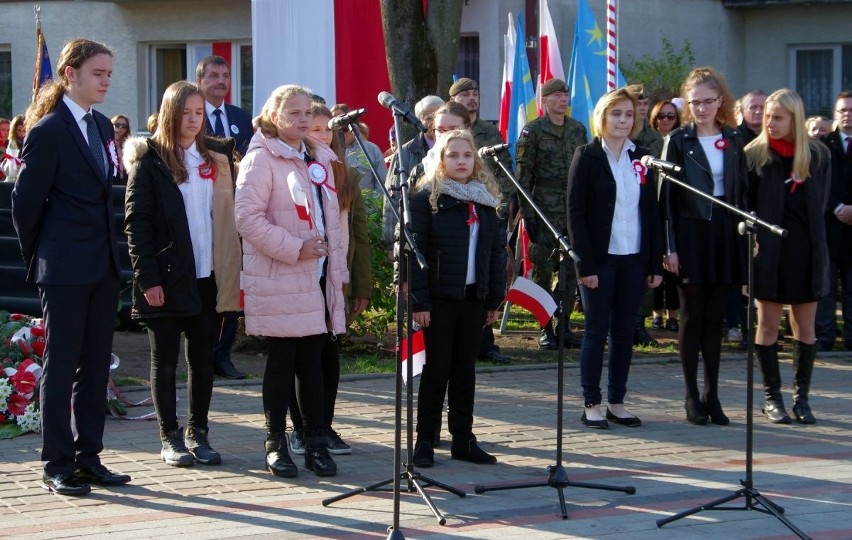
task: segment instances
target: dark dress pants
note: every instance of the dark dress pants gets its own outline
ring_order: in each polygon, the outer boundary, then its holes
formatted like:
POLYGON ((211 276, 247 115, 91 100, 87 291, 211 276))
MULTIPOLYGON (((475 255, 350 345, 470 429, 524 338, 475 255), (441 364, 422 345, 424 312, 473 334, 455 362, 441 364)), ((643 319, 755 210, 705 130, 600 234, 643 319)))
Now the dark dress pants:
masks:
POLYGON ((321 358, 326 338, 326 333, 300 337, 271 337, 262 388, 262 395, 267 431, 271 433, 279 433, 284 431, 286 426, 286 416, 292 389, 294 375, 296 379, 295 391, 305 430, 314 430, 323 427, 322 414, 323 378, 321 358))
POLYGON ((435 433, 440 427, 445 389, 448 396, 448 426, 454 438, 464 441, 473 437, 472 429, 475 389, 475 362, 479 348, 482 328, 485 320, 485 308, 482 301, 475 299, 475 284, 467 287, 468 294, 464 300, 432 299, 431 323, 424 331, 426 354, 426 363, 423 369, 418 393, 417 432, 418 440, 432 441, 435 433))
POLYGON ((49 475, 73 472, 77 465, 90 467, 100 463, 99 454, 103 449, 106 393, 119 295, 120 281, 113 271, 108 270, 106 277, 94 284, 69 286, 43 285, 39 286, 47 338, 40 387, 41 424, 43 445, 42 458, 45 473, 49 475))
MULTIPOLYGON (((321 364, 323 389, 321 426, 329 428, 332 426, 340 376, 340 339, 327 332, 322 352, 321 364)), ((291 391, 289 412, 294 430, 302 430, 304 426, 301 412, 299 408, 296 389, 296 382, 294 378, 291 391)))
POLYGON ((598 287, 593 289, 580 285, 586 323, 585 332, 580 354, 581 381, 585 405, 599 405, 602 400, 600 385, 602 373, 604 350, 608 335, 610 339, 608 365, 608 404, 623 404, 632 356, 633 336, 636 317, 645 289, 646 265, 642 263, 638 255, 608 255, 605 263, 598 265, 598 287))
POLYGON ((151 377, 153 398, 162 437, 168 432, 178 429, 176 402, 176 372, 180 349, 181 334, 185 336, 186 359, 188 366, 188 402, 189 414, 186 427, 206 429, 214 379, 213 354, 218 316, 215 310, 217 291, 213 276, 196 280, 202 305, 200 314, 189 317, 167 317, 146 319, 151 350, 151 377))

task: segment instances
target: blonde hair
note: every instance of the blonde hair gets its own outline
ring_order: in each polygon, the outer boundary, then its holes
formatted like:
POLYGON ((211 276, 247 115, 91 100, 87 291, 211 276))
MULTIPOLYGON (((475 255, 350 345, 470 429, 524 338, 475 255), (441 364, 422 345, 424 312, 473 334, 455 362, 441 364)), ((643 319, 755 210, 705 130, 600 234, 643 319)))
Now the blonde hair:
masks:
POLYGON ((501 191, 494 177, 490 172, 477 152, 477 147, 470 130, 452 130, 439 135, 431 152, 435 152, 438 160, 437 166, 428 169, 423 181, 416 183, 417 190, 427 189, 427 185, 432 190, 429 200, 433 210, 437 211, 437 200, 440 194, 437 185, 448 180, 444 170, 443 159, 446 151, 450 143, 455 140, 462 140, 468 143, 474 154, 474 165, 469 182, 478 182, 484 184, 488 192, 499 200, 501 199, 501 191))
MULTIPOLYGON (((783 88, 774 92, 767 98, 765 108, 767 112, 769 103, 773 102, 778 104, 792 114, 791 129, 794 139, 794 152, 792 172, 796 178, 804 180, 809 177, 811 154, 812 150, 819 156, 820 155, 818 147, 821 143, 811 138, 806 131, 804 107, 801 97, 794 90, 783 88)), ((758 171, 771 161, 770 142, 766 127, 766 122, 768 117, 765 111, 762 123, 763 128, 760 134, 744 148, 750 167, 758 171)))
POLYGON ((278 137, 278 128, 276 124, 272 119, 272 114, 280 115, 286 101, 291 98, 297 96, 305 96, 310 103, 312 99, 312 92, 307 88, 297 85, 282 85, 275 89, 265 103, 259 115, 253 119, 254 129, 260 129, 265 136, 270 137, 278 137))
POLYGON ((603 137, 604 130, 606 123, 606 114, 617 103, 628 99, 632 104, 634 110, 633 123, 629 136, 630 138, 634 138, 642 128, 642 121, 636 113, 637 101, 636 93, 631 92, 627 87, 623 87, 604 94, 598 101, 594 108, 592 122, 592 130, 594 136, 603 137))
POLYGON ((65 72, 66 67, 78 69, 88 60, 100 54, 106 54, 113 57, 111 49, 105 44, 85 39, 76 39, 66 44, 62 50, 56 67, 55 78, 45 83, 40 89, 35 99, 26 112, 26 119, 25 124, 28 131, 45 115, 56 108, 69 86, 69 82, 66 77, 65 72))
POLYGON ((684 101, 683 117, 682 121, 685 125, 693 120, 688 95, 691 90, 697 86, 704 85, 717 91, 721 100, 715 118, 715 122, 718 127, 727 126, 735 126, 734 104, 735 100, 722 74, 711 67, 700 67, 692 70, 682 85, 681 96, 684 101))

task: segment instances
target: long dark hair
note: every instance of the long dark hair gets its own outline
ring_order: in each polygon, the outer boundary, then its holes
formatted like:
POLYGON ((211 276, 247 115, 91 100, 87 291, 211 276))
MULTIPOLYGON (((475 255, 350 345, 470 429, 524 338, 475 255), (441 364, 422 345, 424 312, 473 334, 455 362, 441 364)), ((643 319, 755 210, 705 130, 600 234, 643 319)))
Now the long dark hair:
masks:
POLYGON ((86 39, 77 39, 67 43, 61 52, 56 68, 56 76, 41 87, 35 101, 31 104, 26 113, 25 127, 28 131, 45 115, 56 108, 70 84, 65 75, 65 67, 71 67, 78 70, 87 60, 101 54, 106 54, 112 57, 114 52, 105 44, 86 39))
MULTIPOLYGON (((155 133, 151 138, 168 168, 172 173, 175 182, 179 184, 185 182, 188 178, 188 173, 184 165, 184 150, 179 144, 179 137, 183 112, 187 99, 194 94, 203 97, 202 89, 195 84, 185 81, 178 81, 169 86, 164 93, 158 117, 158 127, 155 133)), ((204 129, 202 128, 196 137, 196 148, 205 161, 205 169, 214 170, 213 160, 204 142, 204 129)))

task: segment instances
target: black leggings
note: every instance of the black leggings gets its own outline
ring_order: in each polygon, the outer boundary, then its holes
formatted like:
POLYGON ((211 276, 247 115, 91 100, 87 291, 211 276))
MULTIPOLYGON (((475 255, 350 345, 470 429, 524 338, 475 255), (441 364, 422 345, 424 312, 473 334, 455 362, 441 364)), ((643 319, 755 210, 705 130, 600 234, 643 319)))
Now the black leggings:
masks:
POLYGON ((296 377, 295 391, 298 401, 298 407, 303 413, 304 429, 311 430, 322 427, 322 396, 323 388, 321 359, 326 333, 308 336, 288 338, 274 337, 269 339, 269 351, 264 375, 262 391, 267 430, 272 433, 284 431, 286 426, 286 414, 290 400, 294 377, 296 377))
POLYGON ((178 428, 176 404, 176 371, 180 348, 181 334, 185 335, 186 345, 186 358, 188 365, 188 400, 189 416, 187 422, 188 427, 206 429, 214 379, 213 362, 213 348, 215 341, 216 322, 218 318, 215 308, 217 291, 214 278, 210 277, 196 280, 202 306, 200 314, 192 317, 165 317, 144 319, 147 326, 151 352, 151 373, 152 395, 162 437, 167 433, 178 428))
MULTIPOLYGON (((330 428, 333 420, 340 375, 340 341, 339 337, 332 338, 332 334, 327 332, 322 354, 321 364, 323 388, 322 403, 322 427, 330 428)), ((289 411, 293 427, 296 431, 304 429, 302 415, 296 398, 295 383, 294 379, 290 400, 290 406, 289 411)))
POLYGON ((681 318, 678 338, 680 355, 684 376, 687 398, 697 399, 699 396, 697 378, 699 352, 704 362, 704 398, 717 396, 724 309, 730 285, 708 284, 682 284, 678 285, 681 310, 681 318))

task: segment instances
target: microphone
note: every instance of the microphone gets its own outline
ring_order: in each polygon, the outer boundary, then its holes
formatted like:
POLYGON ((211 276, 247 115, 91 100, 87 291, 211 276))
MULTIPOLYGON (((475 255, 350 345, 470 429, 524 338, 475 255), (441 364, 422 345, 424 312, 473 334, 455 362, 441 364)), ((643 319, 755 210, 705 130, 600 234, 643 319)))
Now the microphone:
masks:
POLYGON ((367 108, 363 108, 332 118, 328 123, 328 129, 344 128, 357 121, 361 116, 367 112, 367 108))
POLYGON ((391 109, 396 114, 402 117, 403 120, 422 132, 428 131, 421 121, 414 115, 409 107, 405 103, 398 101, 391 93, 384 91, 378 94, 378 101, 383 107, 391 109))
POLYGON ((643 165, 648 168, 655 168, 671 174, 677 174, 682 171, 682 167, 673 163, 656 158, 650 155, 645 155, 640 160, 643 165))
POLYGON ((505 143, 480 148, 478 151, 479 156, 483 158, 496 155, 498 153, 509 149, 510 145, 505 143))

